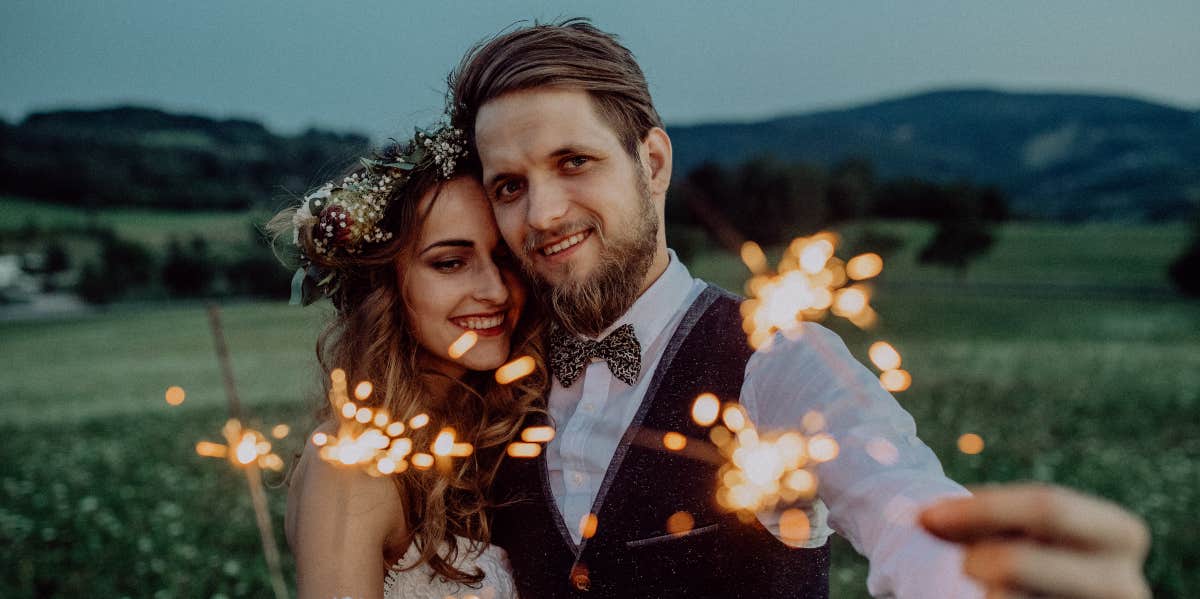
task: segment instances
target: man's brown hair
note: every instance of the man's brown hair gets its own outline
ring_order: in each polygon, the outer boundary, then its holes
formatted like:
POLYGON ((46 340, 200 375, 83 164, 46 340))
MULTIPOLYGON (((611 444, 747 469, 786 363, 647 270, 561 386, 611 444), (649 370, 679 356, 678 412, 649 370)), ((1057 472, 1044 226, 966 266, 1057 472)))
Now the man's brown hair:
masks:
POLYGON ((470 50, 450 78, 453 123, 473 140, 475 119, 481 106, 491 100, 510 92, 541 87, 579 89, 589 93, 599 117, 610 126, 630 156, 637 156, 637 145, 652 128, 664 126, 652 102, 644 75, 630 51, 618 42, 616 36, 601 31, 585 19, 575 18, 552 24, 536 24, 511 31, 481 42, 470 50))

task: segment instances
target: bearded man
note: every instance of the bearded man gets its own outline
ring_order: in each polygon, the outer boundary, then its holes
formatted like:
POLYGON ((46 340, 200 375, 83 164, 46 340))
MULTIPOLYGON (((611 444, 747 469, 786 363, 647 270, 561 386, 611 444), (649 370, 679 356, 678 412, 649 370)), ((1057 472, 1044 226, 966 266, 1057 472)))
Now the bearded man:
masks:
MULTIPOLYGON (((804 323, 799 335, 776 338, 769 351, 752 351, 743 332, 738 297, 692 277, 665 241, 664 208, 672 170, 672 147, 636 60, 614 37, 581 20, 518 28, 471 49, 451 78, 455 125, 468 133, 482 164, 483 181, 503 237, 520 260, 556 323, 549 352, 553 379, 545 410, 558 433, 536 460, 507 460, 498 479, 492 539, 507 550, 523 597, 827 597, 830 535, 836 530, 870 561, 868 591, 879 597, 977 597, 983 592, 963 571, 963 549, 929 534, 918 522, 919 508, 946 497, 969 502, 970 493, 946 477, 934 453, 918 439, 912 418, 850 354, 837 336, 817 324, 804 323), (739 404, 761 431, 797 429, 807 413, 819 414, 841 450, 836 460, 818 465, 819 496, 804 508, 810 526, 804 539, 782 534, 780 510, 764 510, 746 522, 716 505, 717 466, 660 448, 662 431, 677 431, 696 444, 707 441, 706 430, 690 420, 691 401, 706 392, 739 404), (868 443, 894 447, 890 460, 876 460, 867 450, 868 443), (667 521, 682 511, 691 522, 685 531, 668 528, 667 521)), ((983 529, 964 515, 945 536, 959 540, 983 529)))

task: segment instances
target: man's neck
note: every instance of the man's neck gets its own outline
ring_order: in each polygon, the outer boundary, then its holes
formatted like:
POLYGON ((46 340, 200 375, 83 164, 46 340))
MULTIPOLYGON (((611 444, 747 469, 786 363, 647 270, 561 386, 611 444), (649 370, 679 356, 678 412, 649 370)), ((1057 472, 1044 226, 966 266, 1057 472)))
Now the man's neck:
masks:
POLYGON ((657 251, 653 261, 647 271, 640 289, 638 297, 640 298, 663 274, 666 270, 670 262, 670 256, 665 246, 660 246, 657 251))

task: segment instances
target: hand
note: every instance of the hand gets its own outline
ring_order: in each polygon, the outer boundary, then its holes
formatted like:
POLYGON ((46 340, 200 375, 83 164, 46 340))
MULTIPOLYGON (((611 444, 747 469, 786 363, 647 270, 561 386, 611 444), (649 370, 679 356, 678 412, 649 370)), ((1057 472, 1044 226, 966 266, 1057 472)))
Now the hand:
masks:
POLYGON ((975 489, 975 496, 943 500, 922 511, 919 521, 929 532, 945 540, 965 545, 964 572, 984 586, 988 599, 1026 597, 1151 598, 1142 570, 1151 538, 1144 521, 1115 504, 1060 487, 1040 484, 1004 484, 975 489))

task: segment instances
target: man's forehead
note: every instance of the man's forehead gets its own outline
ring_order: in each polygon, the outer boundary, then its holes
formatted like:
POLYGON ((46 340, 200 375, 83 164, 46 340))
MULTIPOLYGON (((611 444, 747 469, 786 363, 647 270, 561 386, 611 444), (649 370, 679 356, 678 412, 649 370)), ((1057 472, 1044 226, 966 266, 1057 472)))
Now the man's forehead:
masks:
POLYGON ((558 151, 563 147, 575 145, 595 146, 618 141, 614 132, 600 119, 590 96, 585 91, 559 88, 538 88, 507 93, 483 104, 477 114, 475 125, 475 140, 480 156, 486 160, 504 160, 520 158, 542 158, 558 151))

